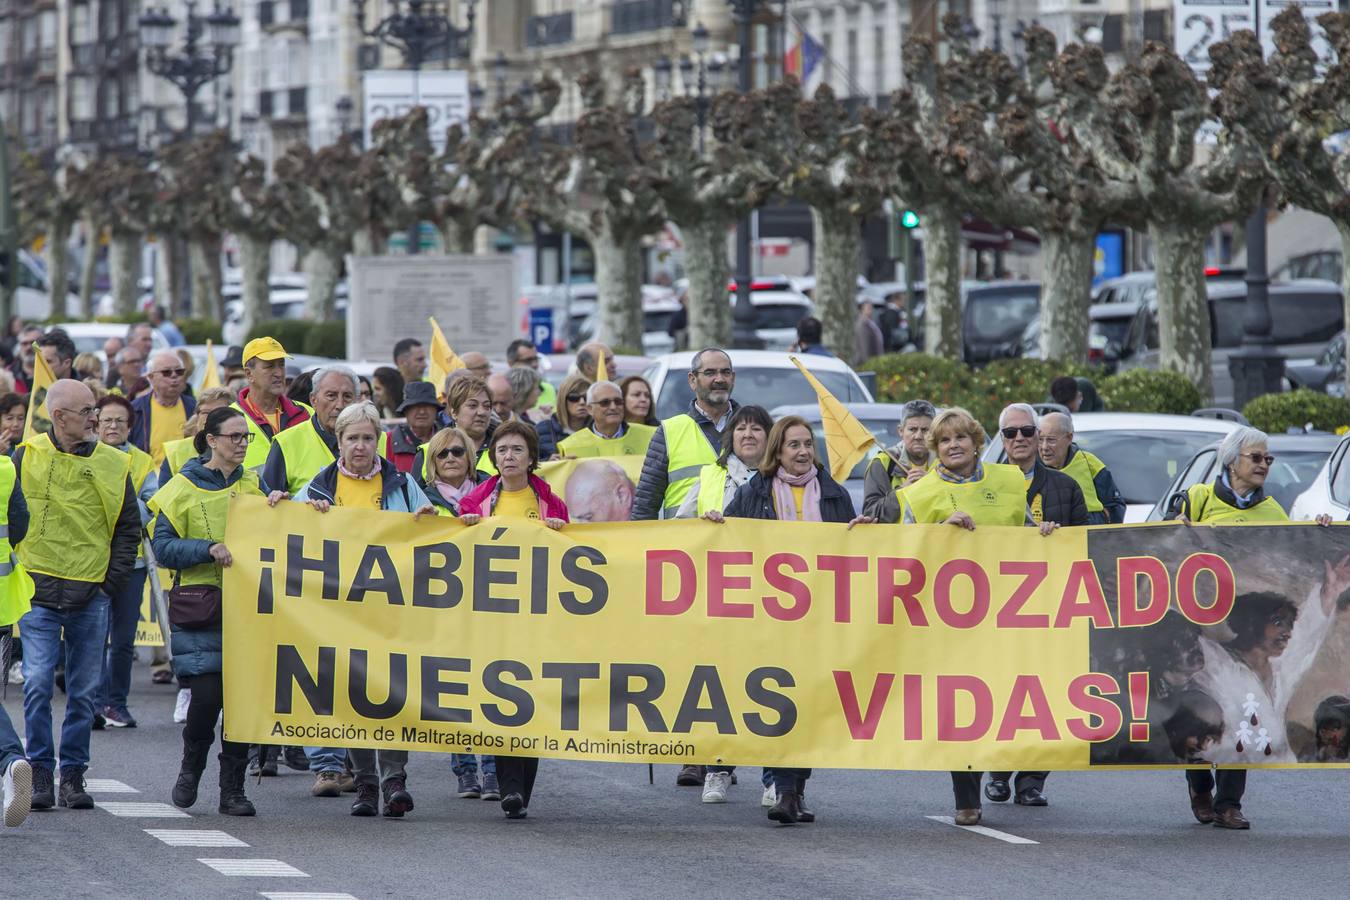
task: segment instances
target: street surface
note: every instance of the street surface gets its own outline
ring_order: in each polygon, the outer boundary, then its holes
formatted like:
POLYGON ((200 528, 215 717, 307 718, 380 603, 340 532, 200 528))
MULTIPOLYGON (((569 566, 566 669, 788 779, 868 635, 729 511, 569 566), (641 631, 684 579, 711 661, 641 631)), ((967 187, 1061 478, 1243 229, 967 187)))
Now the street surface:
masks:
MULTIPOLYGON (((947 774, 817 770, 807 789, 817 823, 776 828, 761 810, 758 768, 744 770, 726 805, 702 805, 698 789, 674 787, 675 766, 656 766, 656 785, 648 785, 647 766, 543 761, 529 819, 509 823, 494 803, 454 798, 447 754, 414 754, 407 768, 417 809, 405 819, 356 819, 347 814, 351 799, 310 798, 311 775, 282 768, 282 776, 246 785, 259 816, 248 820, 218 815, 215 752, 191 814, 162 819, 178 767, 181 727, 171 723, 174 687, 151 685, 146 665, 135 666, 131 704, 140 728, 94 732, 91 778, 117 781, 135 793, 92 781, 90 789, 101 809, 35 811, 21 828, 0 830, 0 898, 209 898, 714 897, 988 897, 1009 898, 1296 897, 1316 895, 1345 880, 1350 812, 1343 800, 1345 772, 1255 772, 1243 809, 1255 825, 1251 832, 1225 832, 1193 822, 1181 773, 1068 773, 1050 777, 1047 809, 986 804, 985 833, 971 833, 930 818, 953 815, 947 774)), ((4 705, 22 733, 22 688, 11 684, 4 705)))

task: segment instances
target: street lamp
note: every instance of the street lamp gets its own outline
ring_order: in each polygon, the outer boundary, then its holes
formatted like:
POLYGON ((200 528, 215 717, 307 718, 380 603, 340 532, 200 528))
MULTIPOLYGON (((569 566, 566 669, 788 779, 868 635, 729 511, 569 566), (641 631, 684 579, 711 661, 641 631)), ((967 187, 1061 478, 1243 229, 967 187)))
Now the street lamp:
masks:
POLYGON ((465 0, 466 14, 464 27, 458 27, 449 19, 447 0, 389 0, 390 14, 367 30, 365 23, 365 0, 353 0, 354 15, 358 27, 365 36, 373 38, 400 51, 408 68, 415 71, 420 69, 425 61, 439 58, 462 59, 468 57, 475 18, 476 0, 465 0))
POLYGON ((673 76, 674 65, 668 56, 662 55, 653 66, 654 85, 658 100, 664 100, 668 99, 673 76))
POLYGON ((508 73, 508 62, 504 52, 499 50, 493 62, 493 75, 497 91, 497 98, 499 103, 505 99, 506 93, 506 84, 508 73))
POLYGON ((195 124, 195 98, 202 87, 228 73, 232 69, 233 51, 240 39, 240 18, 218 2, 210 14, 202 18, 196 14, 197 0, 187 0, 186 31, 182 50, 176 54, 169 52, 177 22, 164 7, 150 8, 138 18, 142 44, 146 47, 147 66, 151 72, 173 83, 183 94, 186 104, 185 136, 192 137, 195 124))
MULTIPOLYGON (((751 225, 748 217, 738 222, 736 237, 736 266, 735 277, 737 301, 733 313, 733 347, 760 350, 762 343, 756 334, 754 312, 751 301, 752 276, 751 271, 751 225)), ((738 74, 738 91, 748 93, 753 88, 752 22, 760 7, 762 0, 728 0, 737 29, 737 39, 739 47, 738 74)), ((694 38, 698 43, 697 29, 694 38)))
POLYGON ((354 104, 349 96, 343 95, 336 101, 335 106, 338 128, 338 138, 341 139, 350 136, 354 104))

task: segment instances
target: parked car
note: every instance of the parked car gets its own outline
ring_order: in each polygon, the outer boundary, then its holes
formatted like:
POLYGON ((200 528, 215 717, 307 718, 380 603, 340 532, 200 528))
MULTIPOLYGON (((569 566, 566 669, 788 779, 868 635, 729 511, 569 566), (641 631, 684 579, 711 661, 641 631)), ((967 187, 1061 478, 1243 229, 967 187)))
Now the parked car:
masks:
MULTIPOLYGON (((739 403, 753 403, 769 409, 787 405, 816 403, 817 399, 813 388, 797 370, 786 353, 773 351, 729 350, 736 376, 736 383, 733 396, 739 403)), ((664 419, 687 411, 693 398, 687 377, 694 352, 679 352, 654 359, 643 375, 652 386, 657 417, 664 419)), ((811 356, 803 361, 812 373, 835 397, 845 403, 872 402, 873 398, 856 372, 843 361, 833 357, 811 356)))
MULTIPOLYGON (((1287 511, 1291 509, 1298 497, 1312 485, 1339 442, 1334 434, 1271 434, 1267 450, 1276 458, 1265 483, 1265 492, 1272 497, 1287 511)), ((1185 493, 1191 486, 1200 483, 1212 483, 1219 475, 1217 459, 1220 442, 1216 441, 1200 450, 1183 468, 1149 513, 1147 521, 1166 520, 1174 495, 1185 493)))
POLYGON ((963 287, 964 347, 964 359, 968 364, 977 365, 1001 358, 1013 357, 1018 354, 1023 333, 1029 323, 1040 316, 1040 284, 1036 282, 1021 282, 1005 281, 973 284, 963 287))
MULTIPOLYGON (((877 439, 878 445, 869 450, 865 458, 854 466, 847 476, 843 485, 849 492, 854 502, 855 509, 861 512, 864 492, 864 476, 868 464, 883 448, 897 442, 896 427, 900 420, 903 404, 873 403, 847 403, 847 408, 877 439)), ((797 415, 805 419, 811 426, 818 456, 828 470, 830 464, 819 404, 812 402, 807 404, 786 405, 771 409, 770 413, 775 420, 787 415, 797 415)))
MULTIPOLYGON (((47 269, 42 259, 27 250, 20 250, 17 255, 16 280, 12 312, 26 321, 42 321, 52 317, 51 301, 47 269)), ((79 294, 67 291, 65 309, 60 311, 64 317, 77 317, 81 314, 79 294)))
POLYGON ((1297 497, 1288 511, 1290 518, 1299 521, 1312 520, 1321 514, 1327 514, 1335 521, 1344 521, 1350 518, 1350 435, 1344 435, 1340 440, 1309 486, 1297 497))
POLYGON ((1102 282, 1094 291, 1093 304, 1133 303, 1137 304, 1144 301, 1149 293, 1156 291, 1156 274, 1150 271, 1128 273, 1102 282))
MULTIPOLYGON (((1239 426, 1233 421, 1197 417, 1139 413, 1085 413, 1073 415, 1075 443, 1101 459, 1110 470, 1127 504, 1126 523, 1145 521, 1153 507, 1164 495, 1182 468, 1203 448, 1218 440, 1239 426)), ((1006 462, 1001 435, 995 434, 986 446, 981 458, 988 462, 1006 462)))
MULTIPOLYGON (((77 353, 91 352, 103 358, 103 346, 110 337, 125 338, 128 326, 124 324, 96 322, 69 322, 54 326, 65 330, 74 343, 77 353)), ((155 329, 152 333, 152 352, 169 348, 168 341, 155 329)))
POLYGON ((1324 349, 1313 359, 1290 359, 1286 361, 1285 376, 1291 389, 1306 388, 1327 393, 1332 396, 1344 397, 1346 392, 1346 331, 1342 330, 1328 342, 1324 349))
POLYGON ((1307 279, 1323 279, 1337 282, 1341 280, 1343 268, 1342 253, 1338 250, 1320 250, 1291 257, 1272 274, 1272 279, 1286 280, 1307 279))
MULTIPOLYGON (((750 298, 754 311, 756 336, 767 350, 788 350, 797 340, 796 326, 801 319, 814 314, 815 307, 807 297, 795 291, 766 291, 753 291, 750 298)), ((732 295, 733 317, 736 302, 735 295, 732 295)))

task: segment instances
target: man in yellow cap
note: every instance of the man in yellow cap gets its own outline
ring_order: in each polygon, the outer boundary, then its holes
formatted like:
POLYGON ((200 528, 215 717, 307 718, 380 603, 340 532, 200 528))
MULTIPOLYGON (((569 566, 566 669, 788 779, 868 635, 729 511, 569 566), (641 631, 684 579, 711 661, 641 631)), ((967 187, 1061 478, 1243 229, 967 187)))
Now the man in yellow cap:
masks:
POLYGON ((247 420, 250 444, 243 463, 246 468, 258 470, 266 463, 274 436, 287 429, 306 422, 311 415, 308 409, 293 402, 286 395, 286 361, 289 357, 280 343, 272 337, 261 337, 248 342, 242 354, 247 386, 241 390, 237 402, 233 406, 243 412, 247 420))

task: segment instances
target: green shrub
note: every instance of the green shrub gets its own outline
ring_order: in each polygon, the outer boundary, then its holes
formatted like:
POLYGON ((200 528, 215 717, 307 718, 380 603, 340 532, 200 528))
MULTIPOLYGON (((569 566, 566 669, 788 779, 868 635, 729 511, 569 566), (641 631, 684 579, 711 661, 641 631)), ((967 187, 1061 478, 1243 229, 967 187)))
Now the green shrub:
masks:
POLYGON ((174 321, 182 333, 187 344, 204 344, 208 339, 219 345, 222 341, 221 326, 219 322, 209 319, 197 319, 189 318, 174 321))
POLYGON ((1301 429, 1308 424, 1319 430, 1334 432, 1350 423, 1350 399, 1332 397, 1326 394, 1306 389, 1300 389, 1292 392, 1268 394, 1254 399, 1245 406, 1242 413, 1254 427, 1271 434, 1281 434, 1292 428, 1301 429))
POLYGON ((252 340, 259 337, 271 337, 279 341, 289 353, 300 353, 312 323, 301 320, 281 319, 283 320, 266 320, 256 323, 249 332, 247 340, 252 340))
POLYGON ((346 355, 346 326, 344 321, 305 323, 310 327, 299 352, 310 355, 339 359, 344 359, 346 355))
POLYGON ((1187 415, 1203 405, 1199 389, 1185 377, 1177 373, 1142 369, 1131 369, 1105 379, 1099 387, 1099 394, 1108 410, 1114 412, 1144 412, 1187 415))
POLYGON ((971 371, 961 362, 919 353, 885 355, 873 358, 866 367, 877 374, 877 398, 879 402, 903 403, 916 398, 926 399, 940 406, 959 405, 971 398, 976 382, 971 371))
POLYGON ((1101 374, 1083 364, 1034 359, 1016 358, 995 360, 977 373, 977 378, 993 392, 999 396, 1009 398, 1008 402, 1020 402, 1037 403, 1049 397, 1049 385, 1058 376, 1065 375, 1095 379, 1101 374))
POLYGON ((102 323, 125 324, 129 325, 142 323, 148 321, 148 317, 146 313, 142 312, 135 312, 127 314, 116 314, 96 317, 96 321, 102 323))

